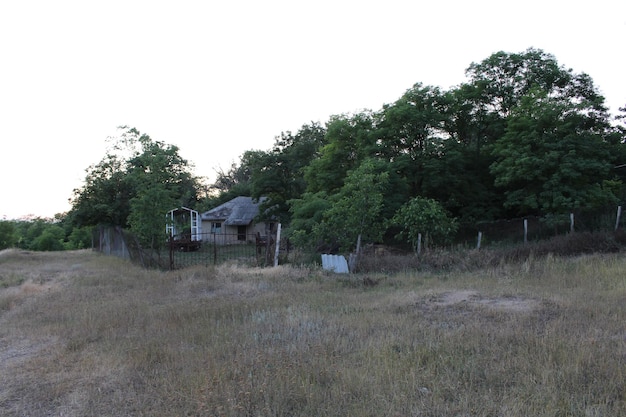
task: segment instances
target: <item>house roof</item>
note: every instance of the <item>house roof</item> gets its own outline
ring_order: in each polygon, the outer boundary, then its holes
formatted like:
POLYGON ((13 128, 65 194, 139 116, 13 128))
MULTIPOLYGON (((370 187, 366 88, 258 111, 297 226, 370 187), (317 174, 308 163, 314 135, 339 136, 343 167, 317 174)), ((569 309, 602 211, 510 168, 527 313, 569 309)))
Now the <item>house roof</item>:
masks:
POLYGON ((259 212, 259 204, 266 199, 263 197, 256 201, 249 197, 239 196, 221 205, 201 214, 201 220, 206 221, 222 221, 227 226, 240 226, 249 225, 258 214, 259 212))

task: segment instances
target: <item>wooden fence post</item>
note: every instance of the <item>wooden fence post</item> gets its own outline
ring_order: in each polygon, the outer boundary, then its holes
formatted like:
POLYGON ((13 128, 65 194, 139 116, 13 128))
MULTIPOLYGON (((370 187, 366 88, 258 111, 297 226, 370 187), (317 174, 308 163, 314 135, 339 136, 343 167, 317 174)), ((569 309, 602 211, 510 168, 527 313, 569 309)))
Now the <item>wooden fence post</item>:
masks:
POLYGON ((619 225, 621 218, 622 208, 621 204, 619 207, 618 205, 617 211, 615 227, 615 230, 616 232, 619 227, 619 225))
POLYGON ((574 231, 574 213, 570 213, 570 232, 573 233, 574 231))
POLYGON ((479 250, 481 246, 482 237, 482 233, 480 230, 478 233, 477 241, 477 245, 476 249, 479 250))

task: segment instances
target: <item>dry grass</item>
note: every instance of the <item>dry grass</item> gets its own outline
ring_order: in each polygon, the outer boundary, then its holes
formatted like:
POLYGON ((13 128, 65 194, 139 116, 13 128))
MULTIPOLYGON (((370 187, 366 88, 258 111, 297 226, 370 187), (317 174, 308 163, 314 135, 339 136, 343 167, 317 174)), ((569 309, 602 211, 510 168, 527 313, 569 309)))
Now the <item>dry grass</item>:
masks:
POLYGON ((201 267, 168 273, 141 270, 123 261, 87 252, 39 253, 0 251, 0 275, 10 277, 13 284, 0 288, 0 415, 13 416, 125 416, 129 415, 210 416, 626 416, 626 303, 626 259, 617 254, 562 258, 529 259, 519 264, 503 264, 471 272, 407 272, 390 275, 374 274, 341 277, 306 268, 248 269, 227 265, 216 268, 201 267))

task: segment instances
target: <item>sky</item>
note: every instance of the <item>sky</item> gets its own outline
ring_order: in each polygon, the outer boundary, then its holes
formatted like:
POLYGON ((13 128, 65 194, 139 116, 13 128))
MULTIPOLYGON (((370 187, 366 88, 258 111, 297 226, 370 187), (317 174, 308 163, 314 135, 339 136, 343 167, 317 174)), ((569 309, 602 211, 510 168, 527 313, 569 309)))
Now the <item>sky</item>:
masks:
POLYGON ((554 55, 561 66, 589 74, 614 114, 626 103, 624 40, 626 36, 626 2, 616 0, 574 1, 548 0, 519 2, 480 0, 391 0, 241 1, 179 0, 175 2, 132 0, 98 2, 86 0, 0 0, 0 218, 49 217, 68 211, 73 190, 82 186, 88 166, 98 163, 107 153, 107 139, 119 134, 118 126, 132 126, 156 140, 180 147, 180 154, 194 164, 194 174, 213 182, 217 169, 227 170, 247 149, 269 150, 281 132, 297 132, 300 127, 311 122, 326 123, 331 115, 381 109, 384 104, 392 103, 416 83, 449 89, 466 81, 465 68, 499 51, 517 53, 533 47, 554 55))

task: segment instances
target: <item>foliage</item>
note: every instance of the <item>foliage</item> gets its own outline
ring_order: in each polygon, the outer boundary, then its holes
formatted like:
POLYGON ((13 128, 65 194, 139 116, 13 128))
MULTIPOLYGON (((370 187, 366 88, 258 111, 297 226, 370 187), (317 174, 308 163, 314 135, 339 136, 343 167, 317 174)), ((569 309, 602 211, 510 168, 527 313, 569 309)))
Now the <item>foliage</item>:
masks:
POLYGON ((322 191, 315 193, 304 193, 301 198, 290 200, 289 202, 292 219, 289 229, 289 237, 294 244, 299 247, 314 247, 319 243, 313 232, 316 226, 322 222, 324 214, 332 205, 326 193, 322 191))
POLYGON ((315 122, 301 127, 295 135, 290 132, 284 132, 277 138, 272 149, 267 152, 257 152, 248 154, 247 166, 251 173, 251 196, 257 199, 266 198, 259 206, 259 220, 279 222, 287 225, 291 219, 288 201, 302 196, 306 189, 306 183, 304 179, 304 169, 313 159, 324 142, 325 129, 315 122))
POLYGON ((315 234, 329 243, 337 245, 341 251, 351 250, 356 244, 359 235, 364 242, 376 242, 380 241, 385 230, 385 223, 380 216, 383 206, 383 191, 389 181, 387 172, 377 173, 375 161, 366 159, 357 169, 349 172, 344 185, 332 201, 332 206, 323 213, 323 221, 312 228, 315 234))
POLYGON ((511 110, 512 114, 507 121, 507 129, 505 135, 495 143, 494 154, 498 157, 491 167, 497 186, 504 188, 505 206, 516 209, 519 214, 530 213, 544 215, 563 214, 582 207, 598 207, 616 200, 611 190, 603 187, 603 182, 612 178, 610 129, 603 116, 603 108, 588 102, 572 103, 567 100, 551 97, 543 90, 534 89, 521 99, 519 105, 511 110))
MULTIPOLYGON (((452 217, 467 225, 483 221, 533 215, 541 216, 549 223, 573 210, 587 210, 626 199, 626 156, 624 116, 618 116, 617 123, 610 120, 603 98, 588 75, 560 66, 554 56, 539 49, 531 48, 519 53, 498 52, 466 68, 467 82, 448 90, 416 83, 396 100, 377 111, 365 110, 357 113, 333 115, 323 128, 317 125, 306 127, 295 135, 282 134, 270 151, 246 151, 240 163, 216 180, 217 199, 240 195, 267 196, 262 211, 265 217, 292 224, 288 233, 297 244, 316 246, 322 241, 331 246, 349 247, 350 238, 339 235, 353 226, 335 224, 329 220, 332 213, 350 213, 353 198, 346 195, 348 178, 368 160, 376 161, 375 174, 384 174, 387 186, 383 187, 381 208, 369 226, 376 230, 380 222, 388 224, 401 207, 417 197, 434 200, 452 217)), ((395 230, 389 229, 385 236, 391 243, 395 230)))
POLYGON ((124 161, 116 154, 108 153, 99 163, 88 168, 84 184, 81 188, 74 190, 74 195, 71 201, 72 207, 68 215, 72 224, 78 226, 104 224, 128 226, 127 220, 130 210, 130 200, 134 192, 134 187, 128 180, 124 161))
POLYGON ((401 207, 391 221, 391 223, 401 227, 402 231, 397 236, 406 240, 409 244, 416 245, 420 233, 427 242, 434 244, 443 244, 448 243, 453 234, 457 231, 458 225, 454 218, 451 218, 442 206, 436 201, 431 199, 420 197, 415 197, 401 207))
MULTIPOLYGON (((35 219, 23 220, 0 221, 0 249, 12 247, 18 247, 22 249, 40 251, 56 251, 70 248, 66 231, 61 222, 57 220, 40 218, 33 218, 35 219)), ((91 244, 89 238, 89 245, 91 244)))
POLYGON ((319 154, 303 169, 307 192, 315 193, 321 191, 326 192, 330 195, 335 194, 342 186, 348 172, 358 167, 363 160, 373 156, 375 138, 372 136, 373 116, 370 112, 363 112, 352 115, 345 114, 332 116, 327 124, 325 138, 322 146, 319 150, 319 154))
POLYGON ((14 247, 17 241, 16 229, 14 223, 10 221, 6 221, 2 220, 0 223, 0 250, 8 248, 14 247))
POLYGON ((139 237, 142 244, 155 249, 164 243, 164 214, 173 208, 184 206, 193 208, 196 204, 200 181, 191 174, 191 164, 180 156, 178 147, 153 140, 147 135, 140 132, 136 128, 121 127, 122 132, 100 163, 89 168, 83 187, 74 191, 71 210, 68 214, 68 220, 74 227, 91 226, 100 224, 117 225, 128 227, 139 237))
POLYGON ((74 227, 68 236, 66 245, 67 249, 86 249, 92 246, 92 227, 74 227))
POLYGON ((42 233, 33 240, 30 249, 38 251, 60 251, 65 249, 64 243, 64 232, 63 228, 56 224, 49 224, 42 232, 42 233))

